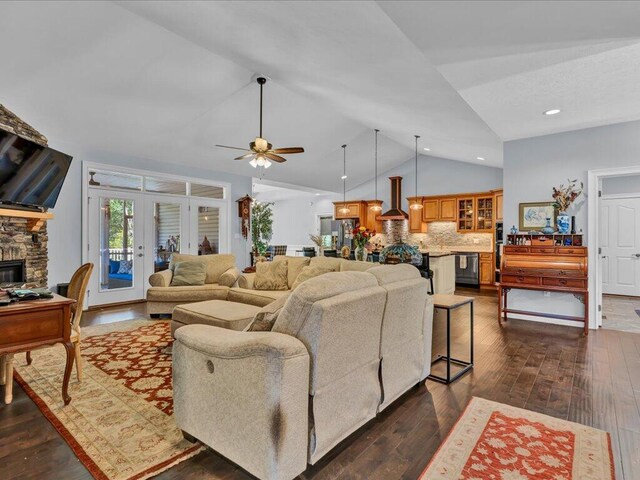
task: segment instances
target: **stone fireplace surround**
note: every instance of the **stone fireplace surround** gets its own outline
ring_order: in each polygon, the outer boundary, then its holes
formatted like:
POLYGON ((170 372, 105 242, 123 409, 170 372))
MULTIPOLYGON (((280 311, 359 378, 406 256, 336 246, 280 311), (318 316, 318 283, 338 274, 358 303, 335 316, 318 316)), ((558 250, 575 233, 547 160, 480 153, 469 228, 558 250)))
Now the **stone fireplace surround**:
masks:
POLYGON ((0 217, 0 261, 17 260, 25 260, 25 282, 34 283, 41 287, 48 287, 48 273, 47 269, 48 259, 48 251, 47 246, 48 240, 46 222, 37 234, 32 234, 28 228, 26 218, 0 217))

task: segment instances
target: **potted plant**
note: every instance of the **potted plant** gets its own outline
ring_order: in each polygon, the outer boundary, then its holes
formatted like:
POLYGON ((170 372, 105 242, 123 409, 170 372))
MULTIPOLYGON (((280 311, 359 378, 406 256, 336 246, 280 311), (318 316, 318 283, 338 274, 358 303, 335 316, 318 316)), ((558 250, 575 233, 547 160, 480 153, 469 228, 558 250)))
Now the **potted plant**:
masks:
POLYGON ((577 178, 576 180, 568 180, 569 184, 565 187, 563 184, 558 187, 554 187, 552 197, 555 202, 555 206, 558 210, 557 221, 557 226, 559 234, 568 234, 570 231, 570 218, 567 211, 572 204, 583 192, 583 184, 581 181, 578 188, 577 178))
POLYGON ((368 253, 366 247, 367 244, 372 237, 375 236, 376 232, 370 230, 363 226, 356 225, 356 228, 352 231, 353 239, 355 247, 355 259, 358 261, 366 261, 368 253))
POLYGON ((273 202, 262 202, 256 201, 252 204, 251 213, 251 226, 252 248, 254 259, 265 255, 273 233, 273 213, 272 208, 273 202))

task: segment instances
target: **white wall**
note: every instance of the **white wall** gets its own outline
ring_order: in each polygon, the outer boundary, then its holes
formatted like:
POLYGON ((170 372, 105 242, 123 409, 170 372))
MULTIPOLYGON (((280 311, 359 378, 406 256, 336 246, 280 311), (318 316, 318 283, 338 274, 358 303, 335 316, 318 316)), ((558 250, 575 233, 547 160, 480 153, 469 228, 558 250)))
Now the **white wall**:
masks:
MULTIPOLYGON (((479 192, 502 188, 502 169, 423 155, 418 155, 418 196, 439 195, 456 193, 479 192)), ((390 207, 390 176, 403 176, 402 188, 403 208, 406 212, 408 208, 407 197, 415 196, 415 159, 413 158, 399 166, 378 175, 378 199, 383 201, 383 212, 390 207)), ((364 200, 374 199, 374 184, 373 179, 355 187, 349 187, 357 182, 350 178, 347 181, 347 199, 364 200)))
MULTIPOLYGON (((640 165, 640 121, 636 121, 538 137, 511 141, 504 144, 504 211, 505 232, 513 225, 518 225, 518 205, 522 202, 551 201, 551 192, 553 187, 574 179, 585 182, 585 195, 591 194, 587 190, 587 170, 640 165)), ((545 298, 541 292, 511 291, 509 298, 510 308, 526 309, 582 316, 582 304, 571 295, 552 293, 550 298, 545 298)), ((576 228, 586 234, 587 230, 587 199, 583 195, 568 213, 576 216, 576 228)), ((585 243, 589 242, 585 235, 585 243)))
POLYGON ((268 191, 255 194, 256 199, 262 202, 274 201, 273 212, 273 236, 270 244, 274 245, 305 246, 314 246, 308 235, 318 233, 316 223, 317 215, 324 214, 333 215, 333 201, 337 200, 337 195, 324 195, 318 196, 301 192, 288 198, 281 198, 281 194, 276 192, 273 196, 268 191))
POLYGON ((640 175, 632 175, 628 176, 607 178, 603 179, 602 189, 603 195, 624 194, 636 194, 640 193, 640 175))
POLYGON ((50 146, 73 156, 73 160, 56 206, 52 211, 55 215, 54 219, 48 222, 49 245, 49 282, 52 286, 58 283, 68 282, 76 268, 81 265, 82 200, 81 176, 82 172, 81 161, 87 161, 151 171, 226 182, 231 184, 230 196, 231 200, 230 214, 231 222, 231 252, 236 255, 238 266, 243 267, 249 263, 249 244, 240 236, 240 220, 237 214, 237 206, 235 200, 251 192, 252 180, 250 176, 244 177, 201 168, 185 167, 179 163, 166 163, 142 158, 124 157, 106 152, 91 152, 77 144, 58 142, 51 142, 50 146))

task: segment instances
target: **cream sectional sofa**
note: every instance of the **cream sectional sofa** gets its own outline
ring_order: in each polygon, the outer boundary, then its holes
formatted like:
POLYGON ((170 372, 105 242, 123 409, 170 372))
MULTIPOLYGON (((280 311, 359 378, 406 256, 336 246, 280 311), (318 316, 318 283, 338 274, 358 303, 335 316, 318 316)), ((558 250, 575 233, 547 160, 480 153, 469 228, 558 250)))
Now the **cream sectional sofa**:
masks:
POLYGON ((230 301, 249 304, 259 306, 265 306, 280 297, 289 293, 303 267, 308 266, 317 266, 337 272, 342 271, 365 271, 377 265, 371 262, 363 262, 347 260, 333 257, 315 257, 275 256, 273 262, 282 261, 286 259, 288 264, 288 276, 287 281, 289 290, 281 291, 258 290, 254 289, 255 273, 245 274, 241 274, 239 278, 236 286, 229 291, 228 300, 230 301))
POLYGON ((173 354, 173 375, 175 419, 187 438, 195 437, 262 480, 289 480, 302 473, 308 464, 315 464, 342 440, 369 421, 411 387, 423 381, 430 372, 433 304, 425 279, 410 265, 371 266, 366 272, 342 271, 321 275, 301 283, 290 295, 270 332, 241 332, 205 325, 187 325, 176 330, 173 354))
POLYGON ((236 267, 235 256, 231 254, 193 255, 174 253, 171 258, 169 269, 152 274, 149 279, 150 287, 147 291, 147 312, 151 317, 156 317, 162 314, 171 314, 175 306, 183 304, 218 299, 227 300, 229 290, 236 282, 241 272, 236 267), (200 261, 206 264, 206 276, 204 285, 186 286, 171 286, 175 264, 182 261, 200 261))

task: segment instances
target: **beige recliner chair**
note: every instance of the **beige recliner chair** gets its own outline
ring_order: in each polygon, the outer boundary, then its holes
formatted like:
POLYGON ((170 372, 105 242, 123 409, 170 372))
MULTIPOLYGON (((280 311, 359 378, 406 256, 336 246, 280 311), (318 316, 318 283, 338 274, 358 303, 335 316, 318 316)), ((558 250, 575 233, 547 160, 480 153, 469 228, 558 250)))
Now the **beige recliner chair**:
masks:
POLYGON ((372 418, 393 400, 428 374, 431 353, 425 354, 424 344, 431 342, 432 301, 425 282, 413 266, 377 266, 366 272, 344 272, 328 273, 306 281, 293 291, 277 319, 271 332, 241 332, 201 325, 188 325, 176 330, 173 357, 175 421, 188 438, 195 437, 260 479, 269 480, 290 480, 306 469, 307 463, 314 464, 341 441, 372 418), (381 358, 384 372, 380 381, 381 358), (395 372, 401 375, 399 379, 392 378, 395 372))

